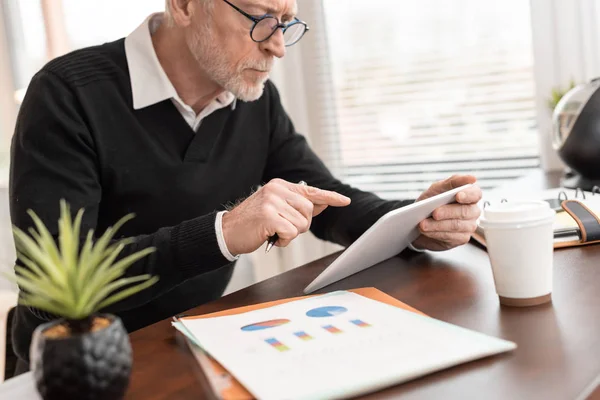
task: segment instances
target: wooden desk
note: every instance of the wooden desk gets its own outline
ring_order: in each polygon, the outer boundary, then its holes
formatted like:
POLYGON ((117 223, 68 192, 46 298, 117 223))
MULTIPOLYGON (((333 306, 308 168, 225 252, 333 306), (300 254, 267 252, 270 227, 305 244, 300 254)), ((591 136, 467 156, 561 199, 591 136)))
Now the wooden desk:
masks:
MULTIPOLYGON (((560 250, 555 251, 555 270, 553 304, 524 309, 501 307, 495 294, 491 269, 486 252, 474 245, 468 245, 445 253, 419 255, 409 258, 396 257, 328 287, 326 291, 373 286, 417 308, 435 318, 516 342, 519 347, 514 352, 458 366, 372 395, 367 398, 389 398, 400 396, 411 399, 436 398, 538 399, 578 399, 593 392, 598 385, 600 377, 600 245, 560 250)), ((127 399, 190 399, 211 398, 199 368, 186 348, 179 343, 168 319, 131 334, 134 356, 134 367, 127 399)), ((193 313, 205 313, 294 296, 302 295, 302 289, 338 255, 332 255, 194 309, 193 313)), ((557 177, 535 174, 511 187, 534 190, 555 184, 557 177)))

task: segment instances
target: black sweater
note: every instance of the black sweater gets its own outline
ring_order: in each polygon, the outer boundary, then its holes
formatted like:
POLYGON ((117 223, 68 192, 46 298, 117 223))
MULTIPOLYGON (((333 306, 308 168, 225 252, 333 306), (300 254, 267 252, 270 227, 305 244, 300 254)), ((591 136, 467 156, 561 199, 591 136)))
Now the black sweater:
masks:
MULTIPOLYGON (((157 284, 107 310, 120 316, 129 332, 221 296, 228 282, 233 267, 222 254, 217 243, 214 225, 216 213, 228 204, 248 196, 255 187, 277 177, 294 182, 302 180, 313 186, 336 191, 351 197, 353 204, 344 208, 330 208, 314 219, 311 231, 320 238, 348 246, 382 215, 405 203, 386 201, 343 184, 334 178, 295 129, 281 104, 276 88, 268 81, 264 94, 258 101, 247 103, 238 101, 234 110, 230 107, 219 110, 204 119, 198 132, 194 132, 169 100, 138 110, 133 109, 132 95, 123 39, 105 45, 79 50, 50 62, 32 79, 20 111, 12 144, 10 195, 11 217, 14 224, 23 229, 33 226, 26 210, 33 209, 56 236, 58 231, 59 200, 64 197, 71 205, 73 212, 84 206, 82 233, 95 228, 97 236, 125 214, 135 213, 136 217, 120 230, 120 236, 135 237, 135 243, 126 247, 120 258, 151 245, 158 250, 129 268, 127 275, 149 274, 161 277, 157 284)), ((19 306, 16 313, 14 337, 17 353, 26 360, 33 329, 49 316, 38 311, 19 306)))

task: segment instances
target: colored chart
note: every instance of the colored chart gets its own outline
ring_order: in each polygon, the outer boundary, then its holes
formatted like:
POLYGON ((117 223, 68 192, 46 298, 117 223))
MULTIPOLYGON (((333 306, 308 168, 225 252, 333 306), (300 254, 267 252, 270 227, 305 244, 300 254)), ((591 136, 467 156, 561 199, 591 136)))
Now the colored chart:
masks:
POLYGON ((357 326, 362 327, 370 327, 371 325, 359 319, 353 319, 355 320, 350 320, 350 322, 357 326))
POLYGON ((291 321, 288 319, 274 319, 276 320, 271 320, 259 322, 247 325, 241 328, 242 331, 256 331, 268 329, 283 325, 288 323, 291 321))
POLYGON ((348 311, 345 307, 337 306, 326 306, 324 307, 315 308, 310 310, 305 314, 309 317, 313 317, 317 318, 328 317, 336 316, 344 313, 348 311))
POLYGON ((332 325, 324 325, 323 328, 324 329, 333 334, 339 334, 343 333, 343 331, 339 329, 332 325))
POLYGON ((303 331, 297 331, 299 332, 294 332, 294 335, 304 341, 308 341, 314 339, 314 338, 303 331))
POLYGON ((267 343, 279 351, 282 352, 290 350, 289 348, 278 340, 274 338, 268 338, 270 339, 265 339, 266 344, 267 343))

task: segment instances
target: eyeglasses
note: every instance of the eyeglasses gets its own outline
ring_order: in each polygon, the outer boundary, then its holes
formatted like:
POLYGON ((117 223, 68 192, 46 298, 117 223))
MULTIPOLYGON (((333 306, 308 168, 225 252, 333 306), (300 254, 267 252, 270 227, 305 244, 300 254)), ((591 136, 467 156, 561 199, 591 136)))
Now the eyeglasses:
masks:
POLYGON ((284 36, 284 43, 286 47, 296 44, 304 35, 309 29, 306 23, 296 18, 288 23, 281 23, 276 17, 266 14, 260 17, 255 17, 245 12, 227 0, 222 0, 254 23, 250 31, 250 36, 253 41, 259 43, 268 40, 275 33, 277 29, 281 28, 284 36))

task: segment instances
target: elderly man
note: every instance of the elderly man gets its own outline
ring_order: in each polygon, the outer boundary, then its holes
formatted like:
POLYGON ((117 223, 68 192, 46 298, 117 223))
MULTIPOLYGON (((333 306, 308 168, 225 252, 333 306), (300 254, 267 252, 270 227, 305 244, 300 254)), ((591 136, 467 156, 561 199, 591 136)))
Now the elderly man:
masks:
MULTIPOLYGON (((56 235, 60 198, 64 198, 76 209, 85 207, 82 232, 93 229, 100 233, 125 214, 133 212, 138 216, 123 227, 121 233, 136 239, 120 257, 152 245, 158 251, 132 266, 128 273, 134 275, 145 273, 161 276, 159 283, 109 310, 118 314, 130 332, 220 296, 228 282, 237 256, 257 250, 271 235, 278 234, 277 246, 284 246, 309 228, 317 237, 344 245, 352 243, 384 213, 415 201, 386 201, 346 185, 335 179, 298 133, 282 107, 276 87, 267 79, 275 57, 282 58, 287 47, 301 39, 307 28, 296 16, 296 0, 167 0, 167 13, 152 15, 125 39, 73 52, 49 63, 33 78, 21 108, 12 145, 11 208, 13 223, 24 229, 32 224, 25 211, 33 208, 56 235)), ((475 186, 457 195, 458 203, 441 207, 421 223, 422 235, 413 243, 414 249, 444 250, 466 243, 475 228, 481 191, 475 186)), ((26 369, 31 335, 35 327, 51 317, 37 310, 19 306, 14 321, 14 346, 22 362, 21 370, 26 369)), ((471 176, 455 176, 432 185, 419 200, 476 180, 471 176)))

